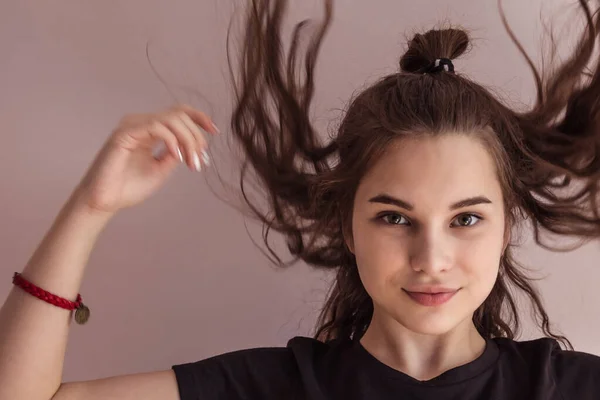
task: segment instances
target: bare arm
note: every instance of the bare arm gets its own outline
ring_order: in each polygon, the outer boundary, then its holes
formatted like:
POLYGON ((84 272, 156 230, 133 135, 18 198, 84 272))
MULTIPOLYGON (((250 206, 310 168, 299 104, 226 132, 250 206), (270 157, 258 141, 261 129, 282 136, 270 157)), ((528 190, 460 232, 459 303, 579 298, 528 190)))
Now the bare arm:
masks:
MULTIPOLYGON (((124 400, 178 400, 179 396, 173 370, 122 376, 83 382, 61 384, 64 357, 70 324, 70 312, 51 305, 34 297, 14 286, 0 312, 0 326, 4 327, 0 332, 0 399, 87 400, 115 399, 124 400)), ((74 299, 78 292, 86 263, 98 235, 108 221, 109 215, 94 214, 77 205, 77 201, 69 200, 22 273, 24 277, 49 291, 69 299, 74 299)))
MULTIPOLYGON (((134 115, 124 119, 103 148, 78 187, 66 203, 22 272, 23 277, 41 288, 64 298, 75 300, 81 284, 88 259, 100 233, 118 210, 140 203, 161 186, 181 159, 192 169, 199 170, 199 158, 206 144, 198 125, 214 133, 210 119, 200 112, 185 107, 158 114, 134 115), (167 152, 159 156, 153 155, 151 149, 161 141, 166 143, 167 152)), ((91 400, 102 399, 125 400, 141 399, 148 400, 179 400, 174 372, 169 371, 124 376, 85 382, 61 384, 64 359, 71 317, 70 312, 42 301, 14 286, 0 310, 0 399, 23 400, 91 400)))
MULTIPOLYGON (((17 287, 13 287, 6 301, 0 311, 0 399, 49 399, 61 383, 64 355, 66 347, 70 322, 70 312, 47 303, 36 298, 17 287)), ((105 214, 93 214, 78 206, 74 199, 70 199, 60 213, 22 273, 24 277, 39 286, 62 297, 74 300, 77 295, 88 258, 97 237, 108 220, 109 216, 105 214)))
POLYGON ((62 384, 62 385, 52 400, 104 400, 108 399, 129 400, 179 400, 179 395, 174 372, 170 370, 164 371, 120 376, 83 382, 67 383, 62 384))

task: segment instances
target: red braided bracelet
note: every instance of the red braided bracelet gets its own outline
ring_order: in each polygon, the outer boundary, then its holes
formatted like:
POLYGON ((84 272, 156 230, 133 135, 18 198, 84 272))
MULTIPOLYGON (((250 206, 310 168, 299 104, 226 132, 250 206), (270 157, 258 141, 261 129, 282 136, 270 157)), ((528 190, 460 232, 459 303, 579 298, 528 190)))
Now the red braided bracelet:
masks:
POLYGON ((15 271, 13 278, 13 284, 21 288, 30 294, 48 303, 67 310, 76 310, 75 315, 75 321, 79 324, 85 324, 89 318, 90 314, 89 308, 83 304, 81 295, 79 293, 75 302, 63 298, 46 291, 23 278, 21 274, 15 271))

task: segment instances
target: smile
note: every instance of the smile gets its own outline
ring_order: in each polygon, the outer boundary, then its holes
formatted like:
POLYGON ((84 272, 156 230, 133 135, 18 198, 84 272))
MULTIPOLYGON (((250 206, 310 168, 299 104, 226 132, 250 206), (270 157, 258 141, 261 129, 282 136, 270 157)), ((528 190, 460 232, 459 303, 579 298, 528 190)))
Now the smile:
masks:
POLYGON ((434 306, 438 306, 443 304, 449 301, 459 290, 441 292, 437 293, 417 292, 413 292, 402 289, 412 300, 421 305, 430 307, 434 306))

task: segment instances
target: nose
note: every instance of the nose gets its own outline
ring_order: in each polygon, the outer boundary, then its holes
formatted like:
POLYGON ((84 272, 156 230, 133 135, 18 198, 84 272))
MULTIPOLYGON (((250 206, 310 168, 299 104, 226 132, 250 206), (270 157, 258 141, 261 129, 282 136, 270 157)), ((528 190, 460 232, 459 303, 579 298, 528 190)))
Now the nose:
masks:
POLYGON ((451 244, 451 238, 447 237, 441 232, 422 232, 414 237, 410 252, 410 264, 413 270, 417 272, 423 272, 429 275, 434 275, 442 273, 450 269, 453 263, 451 244))

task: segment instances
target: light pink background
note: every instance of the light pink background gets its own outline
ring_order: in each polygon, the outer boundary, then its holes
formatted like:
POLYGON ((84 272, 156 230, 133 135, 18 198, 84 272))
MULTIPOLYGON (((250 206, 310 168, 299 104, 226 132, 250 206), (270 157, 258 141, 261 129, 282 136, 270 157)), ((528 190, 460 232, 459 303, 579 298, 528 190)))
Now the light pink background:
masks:
MULTIPOLYGON (((253 346, 284 345, 292 335, 309 335, 326 287, 326 276, 301 265, 277 273, 249 239, 242 216, 217 198, 206 184, 223 194, 215 173, 229 177, 235 169, 225 145, 230 101, 225 60, 225 32, 235 5, 229 1, 206 0, 48 1, 0 1, 0 131, 2 135, 0 163, 0 300, 7 296, 13 271, 20 270, 113 126, 124 113, 157 110, 171 105, 174 100, 151 69, 145 51, 147 42, 152 63, 178 100, 190 102, 212 115, 225 134, 211 145, 216 167, 204 176, 182 168, 160 193, 140 207, 123 212, 107 227, 92 257, 82 291, 94 314, 88 326, 73 328, 67 356, 65 380, 75 380, 168 368, 171 364, 192 361, 234 349, 253 346)), ((315 113, 322 128, 335 119, 348 96, 368 81, 395 70, 406 35, 445 20, 473 29, 475 51, 455 63, 458 70, 496 88, 498 93, 513 102, 532 100, 532 81, 527 67, 501 26, 495 0, 388 0, 364 1, 337 0, 334 24, 325 44, 318 69, 318 89, 315 113)), ((550 316, 579 349, 600 354, 597 337, 600 325, 598 285, 600 252, 597 243, 570 254, 554 254, 532 248, 524 234, 523 260, 547 277, 540 285, 550 316)), ((504 0, 509 22, 528 50, 537 58, 540 13, 572 19, 573 1, 530 0, 504 0)), ((321 14, 320 1, 294 1, 293 20, 321 14)), ((260 239, 257 225, 248 221, 255 238, 260 239)))

